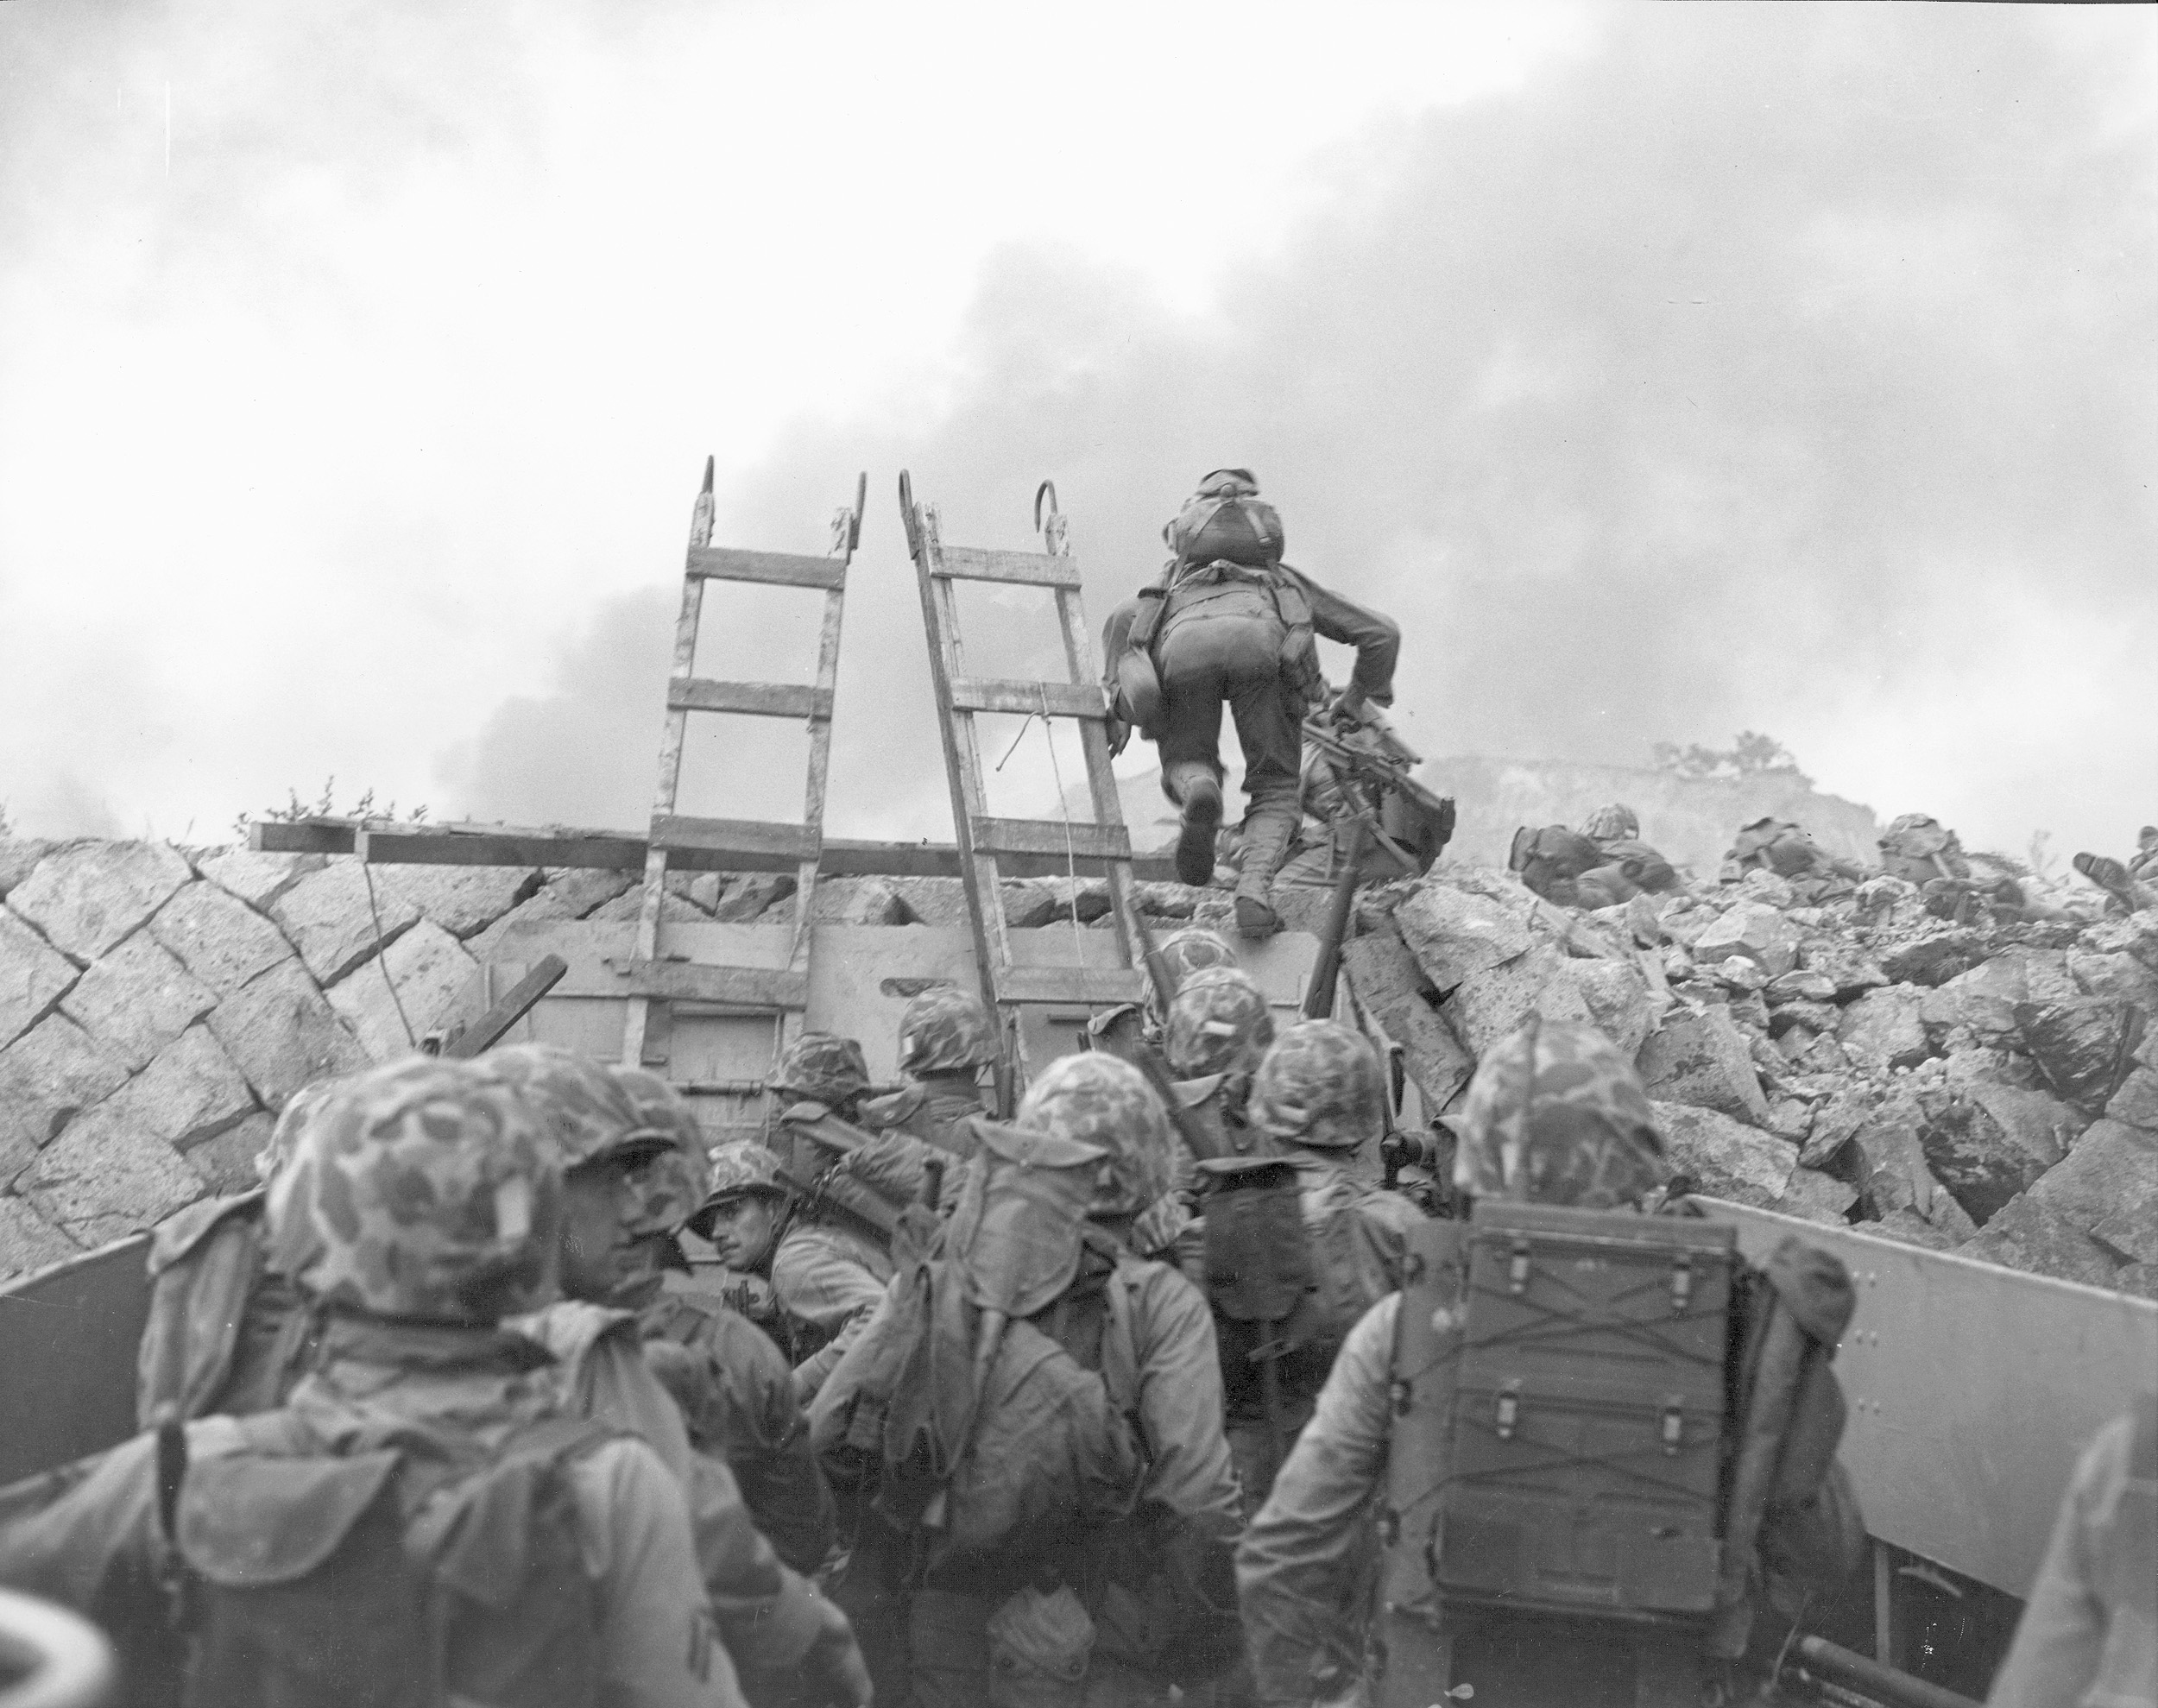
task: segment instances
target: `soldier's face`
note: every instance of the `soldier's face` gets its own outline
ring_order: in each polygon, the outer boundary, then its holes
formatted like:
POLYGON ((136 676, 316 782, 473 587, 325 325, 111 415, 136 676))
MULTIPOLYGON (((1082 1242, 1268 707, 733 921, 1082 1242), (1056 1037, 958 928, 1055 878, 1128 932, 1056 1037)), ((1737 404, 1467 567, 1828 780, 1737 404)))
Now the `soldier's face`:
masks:
POLYGON ((760 1194, 745 1194, 721 1203, 711 1211, 709 1238, 722 1264, 730 1270, 745 1270, 755 1268, 771 1248, 775 1226, 775 1207, 772 1200, 760 1194))
POLYGON ((573 1298, 603 1301, 643 1268, 639 1243, 627 1235, 622 1219, 624 1165, 610 1158, 571 1169, 565 1180, 566 1213, 565 1218, 561 1276, 564 1293, 573 1298))

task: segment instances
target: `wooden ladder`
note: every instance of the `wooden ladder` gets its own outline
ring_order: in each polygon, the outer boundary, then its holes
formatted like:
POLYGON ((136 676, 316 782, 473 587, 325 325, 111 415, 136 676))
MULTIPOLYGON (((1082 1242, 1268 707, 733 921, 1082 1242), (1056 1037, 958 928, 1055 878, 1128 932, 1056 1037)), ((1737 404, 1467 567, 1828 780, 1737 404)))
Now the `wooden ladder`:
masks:
POLYGON ((1107 701, 1094 665, 1082 606, 1080 564, 1069 552, 1065 522, 1048 481, 1036 493, 1036 517, 1048 550, 1038 553, 944 545, 935 507, 915 504, 909 473, 899 476, 900 502, 923 607, 957 842, 983 1004, 1000 1020, 999 1103, 1008 1115, 1027 1075, 1015 1010, 1026 1004, 1101 1006, 1138 999, 1143 980, 1136 971, 1131 929, 1131 843, 1121 815, 1107 739, 1107 701), (1015 965, 1000 898, 1000 855, 1063 858, 1076 870, 1106 873, 1121 968, 1015 965), (975 720, 982 712, 1043 717, 1060 717, 1078 720, 1094 821, 1008 819, 989 815, 975 720), (1063 681, 979 678, 966 674, 954 587, 961 580, 1047 589, 1053 596, 1068 672, 1063 681))
POLYGON ((861 528, 867 472, 858 476, 855 504, 835 514, 830 555, 817 557, 712 547, 714 463, 709 457, 692 517, 666 703, 640 908, 634 937, 622 1058, 625 1064, 665 1066, 665 1044, 653 1023, 670 1001, 697 1001, 775 1016, 774 1056, 793 1041, 807 1004, 814 898, 822 848, 831 730, 846 579, 861 528), (681 816, 676 805, 688 717, 696 712, 805 719, 810 736, 803 824, 681 816), (659 942, 672 854, 702 869, 796 872, 796 886, 787 964, 781 969, 661 959, 659 942), (712 580, 820 589, 824 596, 816 679, 811 684, 733 682, 696 678, 695 666, 705 584, 712 580))

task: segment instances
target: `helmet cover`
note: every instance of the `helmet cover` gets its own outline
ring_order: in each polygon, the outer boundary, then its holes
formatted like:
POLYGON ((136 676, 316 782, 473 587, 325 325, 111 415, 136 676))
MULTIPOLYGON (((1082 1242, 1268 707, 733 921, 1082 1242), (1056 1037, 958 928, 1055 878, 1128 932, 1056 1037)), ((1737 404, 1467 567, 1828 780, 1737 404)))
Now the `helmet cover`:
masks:
POLYGON ((1274 1038, 1273 1022, 1265 998, 1248 975, 1231 965, 1202 968, 1182 981, 1172 1003, 1166 1024, 1165 1053, 1172 1071, 1183 1080, 1253 1068, 1274 1038))
POLYGON ((909 1075, 965 1070, 993 1062, 997 1055, 994 1034, 979 1000, 953 986, 939 984, 920 993, 911 1000, 902 1018, 899 1037, 899 1066, 909 1075))
POLYGON ((623 1188, 634 1203, 624 1219, 625 1230, 633 1236, 677 1232, 707 1199, 709 1170, 704 1133, 687 1102, 665 1079, 642 1068, 612 1066, 608 1068, 636 1111, 640 1124, 626 1134, 615 1150, 650 1146, 657 1154, 628 1173, 623 1188))
POLYGON ((1120 1058, 1097 1051, 1057 1057, 1028 1089, 1014 1124, 1059 1138, 1098 1147, 1107 1154, 1091 1213, 1101 1216, 1134 1215, 1147 1209, 1172 1187, 1173 1145, 1168 1118, 1141 1071, 1120 1058))
POLYGON ((1663 1140, 1642 1083, 1631 1063, 1601 1030, 1588 1023, 1549 1020, 1532 1013, 1521 1027, 1490 1049, 1479 1065, 1459 1118, 1448 1121, 1457 1133, 1454 1183, 1477 1196, 1590 1208, 1611 1208, 1635 1203, 1670 1178, 1663 1140))
POLYGON ((1384 1136, 1388 1113, 1383 1073, 1378 1056, 1363 1036, 1347 1024, 1324 1019, 1299 1021, 1284 1030, 1268 1050, 1253 1077, 1246 1113, 1251 1124, 1277 1138, 1314 1148, 1347 1149, 1384 1136))
POLYGON ((771 1088, 798 1098, 816 1100, 836 1110, 869 1088, 870 1081, 861 1047, 855 1040, 821 1032, 805 1032, 785 1052, 771 1081, 771 1088))

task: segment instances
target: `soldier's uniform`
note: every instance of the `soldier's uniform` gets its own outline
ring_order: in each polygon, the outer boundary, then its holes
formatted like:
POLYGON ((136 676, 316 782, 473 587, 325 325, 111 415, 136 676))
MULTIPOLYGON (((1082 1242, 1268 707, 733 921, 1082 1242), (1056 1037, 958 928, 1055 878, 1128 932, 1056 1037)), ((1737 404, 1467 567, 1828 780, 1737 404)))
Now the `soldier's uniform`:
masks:
MULTIPOLYGON (((1238 1575, 1246 1638, 1262 1703, 1284 1705, 1361 1697, 1378 1579, 1377 1535, 1369 1516, 1386 1482, 1398 1375, 1394 1367, 1403 1295, 1390 1293, 1359 1321, 1342 1346, 1309 1422, 1239 1547, 1238 1575)), ((1669 1178, 1652 1111, 1631 1066, 1593 1026, 1532 1019, 1485 1056, 1459 1119, 1454 1184, 1478 1196, 1606 1210, 1639 1205, 1669 1178)), ((1607 1699, 1590 1636, 1578 1651, 1567 1647, 1583 1629, 1577 1623, 1526 1614, 1488 1623, 1473 1660, 1456 1653, 1454 1674, 1468 1673, 1477 1699, 1530 1703, 1607 1699)), ((1807 1498, 1770 1508, 1760 1554, 1775 1595, 1778 1576, 1832 1583, 1856 1564, 1865 1532, 1846 1478, 1832 1462, 1824 1483, 1807 1498)), ((1444 1313, 1430 1325, 1440 1343, 1432 1368, 1444 1368, 1461 1342, 1460 1317, 1444 1313)))
POLYGON ((754 1524, 786 1564, 803 1572, 816 1571, 831 1542, 832 1507, 799 1417, 787 1364, 761 1333, 717 1301, 667 1290, 668 1276, 687 1270, 676 1235, 706 1197, 707 1166, 696 1120, 669 1085, 647 1070, 608 1066, 542 1044, 496 1051, 487 1060, 547 1113, 571 1175, 609 1168, 618 1240, 612 1283, 601 1289, 580 1284, 577 1301, 518 1320, 517 1327, 555 1352, 581 1411, 650 1434, 645 1403, 623 1393, 642 1379, 620 1364, 647 1364, 680 1409, 691 1450, 728 1465, 754 1524))
POLYGON ((915 996, 904 1013, 899 1034, 899 1066, 912 1081, 892 1093, 865 1099, 860 1106, 864 1126, 903 1131, 938 1149, 964 1158, 974 1148, 964 1122, 988 1112, 976 1077, 980 1069, 996 1061, 994 1034, 979 1001, 952 986, 936 986, 915 996))
MULTIPOLYGON (((1264 1338, 1281 1346, 1271 1396, 1256 1368, 1225 1371, 1228 1435, 1248 1516, 1255 1515, 1269 1493, 1284 1454, 1308 1421, 1337 1351, 1357 1320, 1379 1300, 1400 1287, 1408 1234, 1424 1217, 1407 1199, 1357 1177, 1349 1166, 1360 1152, 1385 1137, 1387 1113, 1383 1072, 1368 1043, 1353 1029, 1331 1020, 1302 1021, 1286 1030, 1268 1051, 1253 1080, 1248 1106, 1253 1127, 1272 1141, 1271 1162, 1293 1169, 1298 1210, 1309 1244, 1311 1276, 1303 1300, 1281 1327, 1263 1331, 1264 1338)), ((1227 1158, 1202 1169, 1225 1189, 1253 1164, 1227 1158)), ((1216 1325, 1227 1345, 1243 1344, 1240 1324, 1216 1325)))
POLYGON ((1815 903, 1852 892, 1864 871, 1857 863, 1831 856, 1798 823, 1766 816, 1742 826, 1725 859, 1723 876, 1727 879, 1741 878, 1750 869, 1770 871, 1791 883, 1795 896, 1802 902, 1815 903))
POLYGON ((1347 704, 1390 704, 1401 633, 1391 621, 1330 592, 1281 561, 1284 542, 1278 516, 1258 498, 1258 482, 1248 470, 1220 470, 1209 474, 1164 535, 1175 554, 1159 583, 1111 614, 1105 632, 1105 657, 1120 715, 1158 745, 1164 791, 1183 812, 1177 872, 1185 883, 1206 883, 1212 874, 1224 772, 1218 753, 1222 708, 1227 703, 1241 744, 1249 807, 1243 826, 1243 862, 1237 888, 1238 929, 1259 936, 1279 928, 1268 898, 1271 880, 1296 829, 1303 719, 1326 696, 1312 637, 1322 636, 1357 649, 1347 704), (1131 646, 1135 624, 1148 645, 1131 646))
MULTIPOLYGON (((1247 974, 1234 967, 1221 966, 1198 970, 1183 981, 1171 1005, 1165 1028, 1164 1053, 1181 1100, 1215 1137, 1215 1154, 1249 1155, 1265 1148, 1247 1119, 1246 1102, 1253 1076, 1275 1035, 1271 1013, 1263 993, 1247 974)), ((1176 1176, 1179 1188, 1189 1192, 1196 1185, 1196 1162, 1178 1143, 1176 1176)))
POLYGON ((555 1377, 533 1345, 495 1327, 504 1314, 544 1303, 554 1292, 564 1201, 559 1155, 521 1096, 475 1065, 420 1058, 345 1081, 310 1116, 268 1197, 271 1260, 326 1313, 322 1364, 281 1410, 246 1420, 214 1416, 139 1437, 98 1459, 48 1475, 46 1503, 7 1502, 23 1516, 0 1533, 0 1580, 99 1615, 123 1642, 146 1634, 115 1616, 115 1589, 191 1576, 208 1604, 192 1699, 346 1699, 351 1672, 474 1701, 605 1700, 659 1708, 730 1708, 742 1700, 727 1652, 715 1641, 678 1484, 648 1446, 566 1422, 555 1377), (324 1563, 350 1557, 409 1583, 445 1623, 439 1652, 412 1626, 379 1619, 399 1585, 348 1579, 333 1603, 307 1588, 324 1563), (403 1546, 357 1554, 382 1490, 403 1546), (439 1523, 474 1499, 485 1502, 487 1523, 439 1523), (249 1598, 256 1585, 278 1585, 281 1599, 249 1598))
POLYGON ((283 1404, 319 1352, 319 1324, 293 1282, 267 1264, 266 1188, 287 1157, 300 1125, 337 1081, 311 1082, 291 1097, 255 1165, 262 1186, 245 1193, 199 1201, 172 1216, 154 1231, 148 1261, 151 1286, 148 1312, 138 1351, 137 1426, 146 1429, 170 1418, 250 1415, 283 1404))

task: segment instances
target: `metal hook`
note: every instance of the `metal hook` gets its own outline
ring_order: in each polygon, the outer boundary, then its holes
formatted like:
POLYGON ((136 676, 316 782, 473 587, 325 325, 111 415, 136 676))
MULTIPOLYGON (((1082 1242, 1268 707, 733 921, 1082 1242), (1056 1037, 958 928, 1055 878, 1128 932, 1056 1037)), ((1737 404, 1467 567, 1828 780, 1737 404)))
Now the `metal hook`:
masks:
POLYGON ((1068 522, 1061 514, 1053 479, 1044 479, 1035 495, 1033 514, 1035 527, 1043 536, 1050 556, 1065 555, 1067 548, 1068 522), (1046 518, 1044 510, 1044 498, 1047 500, 1046 518))
POLYGON ((851 508, 843 507, 835 513, 832 522, 833 539, 830 550, 833 554, 850 557, 858 547, 866 502, 867 475, 864 470, 858 473, 856 494, 851 508))

